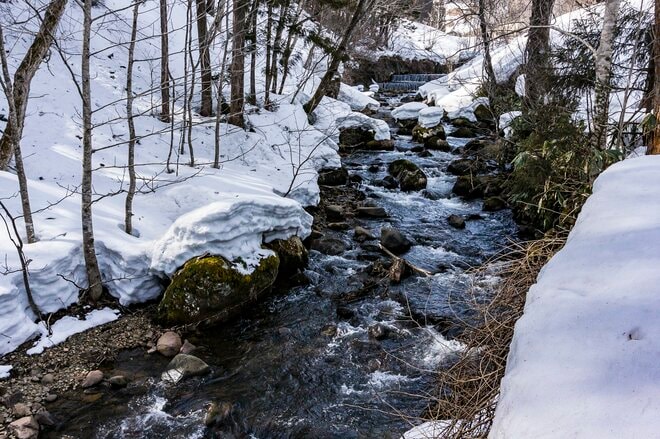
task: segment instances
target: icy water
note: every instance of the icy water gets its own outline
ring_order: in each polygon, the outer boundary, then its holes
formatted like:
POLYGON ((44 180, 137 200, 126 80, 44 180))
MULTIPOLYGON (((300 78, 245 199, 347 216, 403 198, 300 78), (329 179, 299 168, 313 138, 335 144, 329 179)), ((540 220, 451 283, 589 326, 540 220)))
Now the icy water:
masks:
MULTIPOLYGON (((408 136, 396 137, 397 152, 358 152, 343 159, 347 169, 363 178, 361 188, 370 203, 384 207, 391 217, 385 220, 360 220, 361 225, 378 235, 382 226, 395 226, 416 243, 404 257, 414 264, 437 274, 432 277, 410 277, 394 287, 384 283, 370 289, 374 278, 368 275, 374 260, 382 258, 374 240, 360 245, 352 239, 352 230, 331 232, 331 236, 344 240, 351 249, 340 256, 328 256, 312 251, 308 271, 310 285, 276 293, 268 300, 249 311, 249 317, 204 332, 193 342, 205 348, 196 353, 214 368, 210 376, 194 378, 172 387, 158 380, 168 360, 139 351, 123 353, 108 374, 124 374, 134 379, 127 389, 98 396, 85 394, 82 401, 63 400, 54 412, 66 418, 62 430, 52 437, 107 438, 188 438, 224 437, 267 438, 398 438, 424 410, 428 402, 419 397, 435 388, 434 372, 462 348, 446 329, 462 318, 469 318, 469 308, 463 304, 474 279, 465 269, 482 263, 516 233, 509 211, 493 213, 481 212, 481 201, 465 202, 449 194, 455 178, 444 172, 448 164, 456 155, 434 151, 432 157, 422 158, 408 150, 416 146, 408 136), (402 157, 419 164, 429 177, 427 191, 406 193, 379 187, 372 183, 386 176, 387 164, 402 157), (210 401, 233 404, 233 416, 212 431, 203 427, 205 408, 210 401), (474 217, 463 231, 450 227, 445 219, 451 214, 474 217), (376 324, 388 334, 379 341, 368 333, 376 324)), ((463 145, 465 140, 448 138, 454 148, 463 145)))

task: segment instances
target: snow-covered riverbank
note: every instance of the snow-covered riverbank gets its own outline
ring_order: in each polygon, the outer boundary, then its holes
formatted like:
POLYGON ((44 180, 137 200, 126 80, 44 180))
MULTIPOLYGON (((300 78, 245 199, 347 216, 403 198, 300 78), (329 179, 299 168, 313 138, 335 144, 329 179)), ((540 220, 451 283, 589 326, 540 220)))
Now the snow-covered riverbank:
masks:
POLYGON ((660 250, 660 198, 656 195, 660 182, 660 156, 645 156, 623 161, 611 167, 596 180, 593 193, 584 207, 566 245, 546 266, 528 295, 524 314, 517 324, 493 427, 489 437, 493 439, 556 438, 656 438, 660 427, 660 250))

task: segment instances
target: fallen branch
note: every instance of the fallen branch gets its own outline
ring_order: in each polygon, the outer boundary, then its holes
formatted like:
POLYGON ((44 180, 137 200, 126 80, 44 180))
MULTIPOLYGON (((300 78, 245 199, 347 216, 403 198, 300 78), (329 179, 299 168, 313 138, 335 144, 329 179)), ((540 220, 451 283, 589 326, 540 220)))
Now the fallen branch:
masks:
POLYGON ((418 267, 412 264, 408 261, 403 258, 397 256, 387 249, 381 244, 379 244, 379 248, 387 255, 393 259, 393 264, 390 270, 390 278, 394 283, 400 282, 402 276, 404 272, 402 269, 402 265, 413 271, 426 277, 432 277, 433 273, 418 267))

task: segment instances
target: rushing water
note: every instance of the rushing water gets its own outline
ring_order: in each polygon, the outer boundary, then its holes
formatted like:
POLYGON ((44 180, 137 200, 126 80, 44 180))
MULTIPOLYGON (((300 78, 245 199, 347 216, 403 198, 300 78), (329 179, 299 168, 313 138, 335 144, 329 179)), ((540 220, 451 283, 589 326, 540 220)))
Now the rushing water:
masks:
MULTIPOLYGON (((480 201, 466 202, 449 194, 455 178, 444 172, 454 155, 437 151, 425 159, 408 150, 416 146, 409 137, 401 136, 396 139, 397 151, 354 153, 343 161, 351 173, 361 175, 367 200, 385 208, 391 217, 384 220, 364 220, 360 223, 377 235, 381 226, 395 226, 417 244, 404 256, 413 264, 437 274, 432 277, 410 277, 397 286, 367 288, 374 278, 366 274, 379 255, 373 240, 361 245, 352 240, 352 231, 332 231, 331 235, 345 241, 351 249, 340 256, 328 256, 313 251, 307 272, 312 284, 277 294, 250 310, 247 318, 205 331, 192 341, 204 348, 197 354, 214 368, 210 376, 191 379, 172 387, 157 379, 168 360, 139 351, 123 352, 108 373, 122 373, 134 379, 127 389, 105 393, 98 401, 94 395, 83 395, 83 401, 68 399, 58 403, 55 413, 66 418, 60 434, 84 438, 188 438, 221 437, 397 438, 411 426, 404 418, 419 416, 428 405, 420 396, 434 387, 433 372, 461 348, 461 344, 442 335, 448 321, 467 316, 468 309, 460 304, 473 279, 464 269, 481 263, 515 233, 515 226, 508 212, 482 213, 480 201), (420 165, 429 177, 427 191, 407 193, 385 189, 372 183, 386 176, 388 162, 404 157, 420 165), (214 431, 203 428, 204 410, 210 401, 233 403, 233 416, 214 431), (447 225, 447 215, 475 216, 462 231, 447 225), (379 323, 389 334, 380 342, 369 336, 369 328, 379 323)), ((449 138, 455 148, 466 141, 449 138)))

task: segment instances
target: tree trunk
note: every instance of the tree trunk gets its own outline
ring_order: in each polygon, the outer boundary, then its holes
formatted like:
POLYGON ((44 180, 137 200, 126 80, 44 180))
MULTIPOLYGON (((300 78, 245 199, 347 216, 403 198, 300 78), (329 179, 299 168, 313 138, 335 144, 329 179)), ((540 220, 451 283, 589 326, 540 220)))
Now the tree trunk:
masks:
POLYGON ((259 0, 254 0, 252 8, 249 17, 249 24, 250 32, 249 30, 250 48, 250 83, 249 87, 248 102, 252 105, 257 105, 256 84, 257 54, 257 37, 258 33, 257 28, 257 23, 259 3, 259 0))
POLYGON ((333 54, 328 68, 311 100, 304 105, 305 112, 309 115, 316 109, 332 83, 337 72, 341 62, 345 55, 352 35, 355 29, 370 1, 368 0, 359 0, 350 22, 343 35, 339 45, 333 54))
POLYGON ((91 300, 96 301, 100 299, 103 291, 102 279, 95 251, 95 241, 93 229, 92 204, 92 155, 93 151, 92 138, 92 121, 90 75, 90 42, 92 14, 92 0, 85 0, 83 8, 84 13, 83 30, 83 40, 81 70, 82 92, 83 145, 83 153, 81 195, 81 212, 83 251, 88 283, 88 292, 91 300))
POLYGON ((213 114, 213 102, 212 77, 210 56, 209 47, 210 43, 208 35, 207 16, 207 7, 206 0, 196 0, 196 19, 198 35, 201 81, 201 106, 199 112, 200 116, 208 117, 213 114))
POLYGON ((0 140, 0 169, 5 170, 14 153, 13 149, 15 145, 12 139, 21 139, 24 125, 25 114, 28 102, 31 82, 48 51, 52 42, 55 32, 65 8, 67 0, 53 0, 47 7, 43 20, 33 42, 15 73, 13 84, 13 92, 16 115, 16 122, 8 125, 0 140), (13 134, 12 129, 18 131, 13 134))
POLYGON ((273 14, 273 9, 272 0, 268 1, 267 16, 266 43, 266 54, 265 77, 265 89, 264 106, 268 106, 270 99, 270 85, 272 78, 270 69, 272 53, 272 36, 273 14))
POLYGON ((655 120, 655 127, 648 146, 647 154, 660 154, 660 2, 656 1, 655 4, 655 20, 653 46, 653 53, 655 74, 654 83, 654 93, 653 104, 655 120))
POLYGON ((233 15, 233 36, 232 55, 231 78, 231 92, 230 113, 228 121, 231 124, 242 127, 244 126, 244 82, 245 40, 245 36, 246 14, 248 6, 247 0, 235 0, 233 15))
POLYGON ((486 90, 489 99, 491 110, 493 107, 495 92, 495 88, 497 84, 496 77, 492 63, 491 53, 490 49, 491 39, 486 18, 486 0, 478 0, 478 13, 480 30, 484 52, 484 70, 486 75, 484 84, 483 85, 486 90))
POLYGON ((10 135, 9 141, 14 152, 19 190, 26 233, 28 243, 33 243, 37 241, 31 209, 27 179, 24 168, 20 144, 19 130, 15 126, 18 120, 16 113, 16 107, 13 97, 14 95, 12 81, 9 71, 9 67, 7 59, 2 26, 0 24, 0 59, 2 67, 2 75, 3 79, 0 82, 8 103, 9 113, 9 118, 4 132, 9 131, 10 135))
POLYGON ((525 76, 525 89, 524 110, 528 111, 531 109, 543 104, 543 99, 548 90, 549 56, 550 49, 549 44, 549 36, 550 32, 549 27, 554 4, 554 0, 532 0, 532 11, 525 54, 526 63, 524 68, 525 76))
POLYGON ((161 101, 161 110, 160 119, 164 122, 170 122, 170 94, 169 71, 169 53, 168 30, 168 13, 167 0, 160 0, 160 10, 161 54, 161 75, 160 79, 161 101))
POLYGON ((129 185, 125 202, 125 232, 129 234, 133 233, 132 221, 133 211, 133 203, 136 187, 135 160, 135 152, 136 134, 133 115, 133 95, 132 84, 133 78, 134 56, 137 33, 137 27, 140 1, 136 1, 133 10, 131 34, 131 39, 129 44, 128 53, 126 88, 127 95, 126 106, 127 119, 129 135, 128 152, 128 163, 129 185))
POLYGON ((282 94, 290 69, 290 58, 297 41, 300 31, 297 26, 302 13, 306 5, 306 1, 303 0, 298 7, 294 18, 292 26, 290 26, 284 51, 282 61, 283 69, 281 81, 278 93, 282 94))
POLYGON ((277 92, 278 76, 279 71, 278 66, 278 54, 282 53, 281 45, 282 43, 282 37, 287 20, 288 14, 288 9, 290 4, 290 0, 285 0, 280 9, 280 15, 272 46, 272 54, 270 70, 270 77, 271 81, 267 85, 267 86, 273 94, 277 92))
POLYGON ((595 66, 596 70, 595 97, 594 135, 597 147, 603 150, 607 148, 607 140, 609 116, 609 108, 612 56, 612 48, 615 35, 615 27, 621 0, 606 0, 602 31, 601 32, 599 45, 596 52, 595 66))

